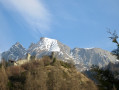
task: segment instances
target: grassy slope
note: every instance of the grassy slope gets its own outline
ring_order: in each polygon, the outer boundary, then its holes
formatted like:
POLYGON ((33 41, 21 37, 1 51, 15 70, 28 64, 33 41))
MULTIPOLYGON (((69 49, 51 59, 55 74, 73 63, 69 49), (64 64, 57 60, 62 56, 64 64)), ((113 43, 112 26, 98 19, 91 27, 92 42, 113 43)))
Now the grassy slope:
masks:
POLYGON ((74 65, 66 63, 62 61, 56 60, 57 59, 52 60, 48 57, 43 57, 42 60, 38 60, 34 61, 34 60, 28 63, 21 66, 13 66, 5 68, 0 68, 0 90, 97 90, 97 88, 94 83, 82 74, 75 69, 74 65))

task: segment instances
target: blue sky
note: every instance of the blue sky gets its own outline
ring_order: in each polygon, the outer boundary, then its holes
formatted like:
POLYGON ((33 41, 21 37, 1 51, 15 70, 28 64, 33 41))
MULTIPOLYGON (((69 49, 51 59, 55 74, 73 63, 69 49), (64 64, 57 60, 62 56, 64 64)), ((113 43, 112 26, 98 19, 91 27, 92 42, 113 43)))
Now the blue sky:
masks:
POLYGON ((117 33, 119 33, 119 0, 0 0, 0 52, 7 50, 14 44, 18 41, 19 42, 27 49, 31 42, 35 43, 39 41, 41 36, 42 37, 46 37, 56 39, 72 48, 77 47, 82 48, 86 48, 95 47, 100 48, 111 51, 112 50, 117 46, 108 39, 109 35, 107 32, 107 28, 110 28, 113 32, 113 30, 117 30, 117 33))

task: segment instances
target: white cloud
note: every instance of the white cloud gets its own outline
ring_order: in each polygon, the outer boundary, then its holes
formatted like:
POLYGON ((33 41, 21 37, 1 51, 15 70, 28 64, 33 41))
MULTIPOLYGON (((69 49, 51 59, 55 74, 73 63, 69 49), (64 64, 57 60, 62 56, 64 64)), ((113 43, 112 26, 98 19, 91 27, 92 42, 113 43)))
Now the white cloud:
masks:
POLYGON ((49 31, 50 31, 51 17, 51 15, 44 5, 41 1, 42 0, 0 0, 0 4, 1 2, 5 7, 6 8, 11 11, 14 11, 16 14, 16 12, 22 16, 29 26, 30 27, 33 29, 31 30, 37 33, 39 32, 42 34, 43 34, 49 31))

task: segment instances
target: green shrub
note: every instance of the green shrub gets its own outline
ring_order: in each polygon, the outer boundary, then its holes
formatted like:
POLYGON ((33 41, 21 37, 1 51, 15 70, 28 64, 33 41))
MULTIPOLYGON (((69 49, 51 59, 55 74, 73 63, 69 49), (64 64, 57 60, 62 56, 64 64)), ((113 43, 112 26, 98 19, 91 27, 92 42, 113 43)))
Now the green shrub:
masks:
POLYGON ((71 68, 73 66, 71 64, 66 62, 60 61, 61 66, 65 67, 66 68, 71 68))

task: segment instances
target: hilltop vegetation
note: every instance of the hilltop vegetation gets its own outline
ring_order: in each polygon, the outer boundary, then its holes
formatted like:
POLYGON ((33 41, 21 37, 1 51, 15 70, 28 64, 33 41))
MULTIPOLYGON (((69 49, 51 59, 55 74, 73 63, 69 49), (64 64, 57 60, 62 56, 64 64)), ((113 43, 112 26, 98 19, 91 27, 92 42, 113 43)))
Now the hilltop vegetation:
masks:
POLYGON ((50 57, 46 56, 39 60, 33 60, 28 63, 25 64, 20 66, 15 66, 5 67, 5 65, 4 63, 0 69, 0 90, 97 90, 97 88, 94 83, 85 76, 76 70, 75 66, 73 64, 64 62, 62 61, 56 60, 56 58, 51 59, 50 57))

